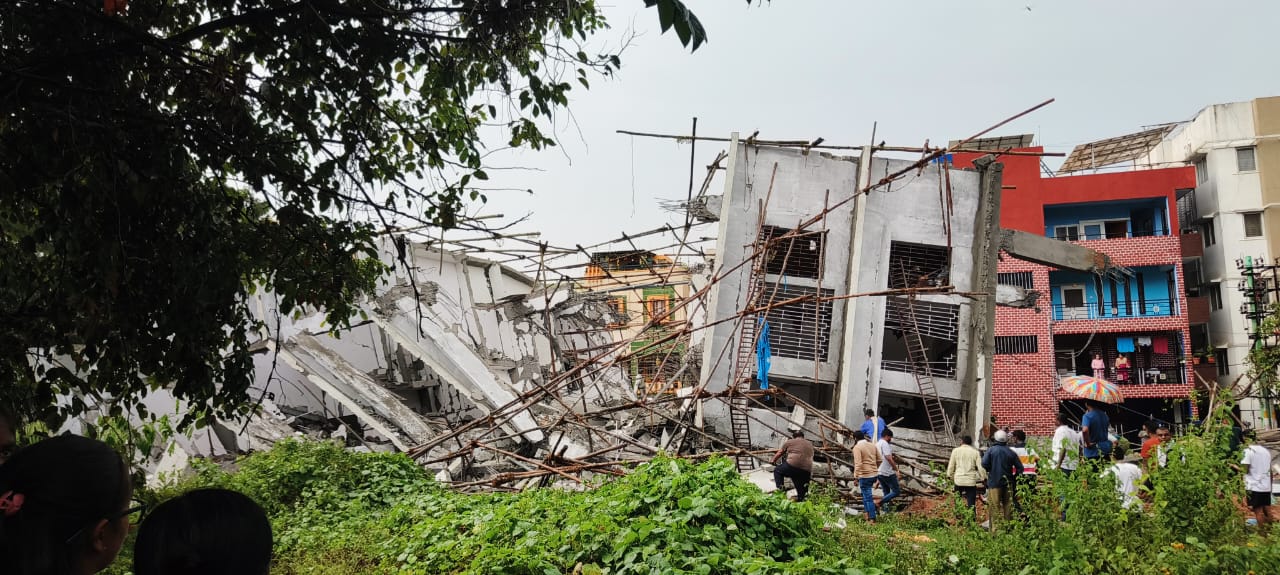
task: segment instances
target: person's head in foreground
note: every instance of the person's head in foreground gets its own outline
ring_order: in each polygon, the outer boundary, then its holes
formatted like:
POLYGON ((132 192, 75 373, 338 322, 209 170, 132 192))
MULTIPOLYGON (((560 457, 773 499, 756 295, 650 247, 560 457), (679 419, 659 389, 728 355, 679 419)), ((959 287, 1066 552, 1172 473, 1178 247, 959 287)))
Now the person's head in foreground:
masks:
POLYGON ((134 575, 267 575, 270 566, 273 540, 270 522, 261 507, 245 495, 224 489, 203 489, 190 492, 160 504, 146 519, 138 531, 134 551, 134 575))
POLYGON ((132 488, 127 462, 103 442, 74 435, 63 435, 34 444, 14 454, 0 469, 0 562, 6 575, 89 575, 105 569, 117 557, 129 528, 129 514, 141 510, 131 506, 132 488))
POLYGON ((17 444, 17 431, 19 427, 19 423, 16 415, 8 411, 4 408, 0 406, 0 466, 16 452, 17 444))

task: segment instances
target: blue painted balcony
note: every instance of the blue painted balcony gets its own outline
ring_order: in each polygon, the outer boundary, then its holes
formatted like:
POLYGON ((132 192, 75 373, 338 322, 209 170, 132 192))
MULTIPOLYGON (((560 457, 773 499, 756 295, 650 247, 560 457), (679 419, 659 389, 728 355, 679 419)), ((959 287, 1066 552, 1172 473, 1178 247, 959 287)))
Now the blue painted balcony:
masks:
POLYGON ((1153 198, 1053 205, 1046 205, 1044 209, 1046 236, 1066 241, 1075 241, 1163 236, 1171 235, 1168 217, 1168 208, 1166 198, 1153 198))
POLYGON ((1055 303, 1052 305, 1054 321, 1090 319, 1102 319, 1176 316, 1176 300, 1154 300, 1148 299, 1143 302, 1132 302, 1132 306, 1124 303, 1116 306, 1105 307, 1100 311, 1096 305, 1088 306, 1074 306, 1070 307, 1062 303, 1055 303))
POLYGON ((1054 321, 1166 317, 1179 316, 1183 312, 1179 308, 1177 266, 1172 264, 1160 266, 1148 266, 1132 268, 1134 275, 1126 280, 1118 281, 1112 278, 1102 278, 1093 274, 1059 271, 1050 272, 1051 307, 1054 321))

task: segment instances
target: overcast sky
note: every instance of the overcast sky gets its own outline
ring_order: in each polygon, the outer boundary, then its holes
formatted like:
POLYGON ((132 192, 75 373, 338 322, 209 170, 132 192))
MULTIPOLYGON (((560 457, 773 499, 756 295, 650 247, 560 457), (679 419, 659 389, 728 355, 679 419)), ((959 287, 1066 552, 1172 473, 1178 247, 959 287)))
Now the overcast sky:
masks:
MULTIPOLYGON (((615 129, 684 134, 696 115, 699 135, 724 137, 735 131, 771 139, 825 139, 827 144, 868 144, 873 122, 878 122, 877 140, 906 147, 964 137, 1048 98, 1057 102, 1002 129, 998 134, 1033 133, 1049 151, 1067 152, 1075 144, 1136 131, 1143 126, 1188 119, 1206 105, 1280 94, 1280 75, 1275 40, 1280 4, 1273 0, 1138 0, 929 1, 781 0, 749 6, 743 0, 685 0, 708 29, 709 43, 691 55, 671 33, 659 36, 657 11, 644 8, 641 0, 607 0, 606 14, 614 28, 600 39, 617 42, 630 28, 639 35, 625 53, 616 80, 593 79, 591 91, 574 90, 571 101, 572 122, 560 122, 561 150, 502 157, 502 163, 538 169, 492 172, 494 185, 533 189, 535 193, 493 192, 481 213, 533 214, 519 231, 537 231, 554 246, 588 245, 684 219, 659 208, 658 200, 684 198, 688 187, 689 145, 615 134, 615 129)), ((701 183, 707 165, 724 144, 699 143, 696 180, 701 183)), ((720 193, 724 181, 718 177, 711 193, 720 193)))

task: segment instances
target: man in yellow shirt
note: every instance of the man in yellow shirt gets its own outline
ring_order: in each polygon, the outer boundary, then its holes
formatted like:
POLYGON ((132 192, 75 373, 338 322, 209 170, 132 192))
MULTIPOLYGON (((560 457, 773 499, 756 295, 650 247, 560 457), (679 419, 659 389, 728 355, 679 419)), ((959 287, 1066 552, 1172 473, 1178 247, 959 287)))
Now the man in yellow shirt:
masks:
POLYGON ((981 453, 972 444, 974 439, 969 435, 964 435, 960 438, 962 443, 951 452, 946 474, 966 503, 971 509, 975 508, 978 490, 978 485, 986 479, 986 473, 981 464, 981 453))

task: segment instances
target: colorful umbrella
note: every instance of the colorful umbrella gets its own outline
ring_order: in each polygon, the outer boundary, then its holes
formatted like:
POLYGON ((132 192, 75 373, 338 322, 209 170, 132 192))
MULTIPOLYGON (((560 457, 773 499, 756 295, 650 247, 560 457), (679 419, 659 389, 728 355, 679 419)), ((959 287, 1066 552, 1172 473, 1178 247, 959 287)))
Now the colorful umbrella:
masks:
POLYGON ((1121 402, 1125 399, 1118 386, 1104 379, 1083 375, 1069 376, 1062 379, 1061 388, 1065 391, 1080 398, 1112 404, 1121 402))

